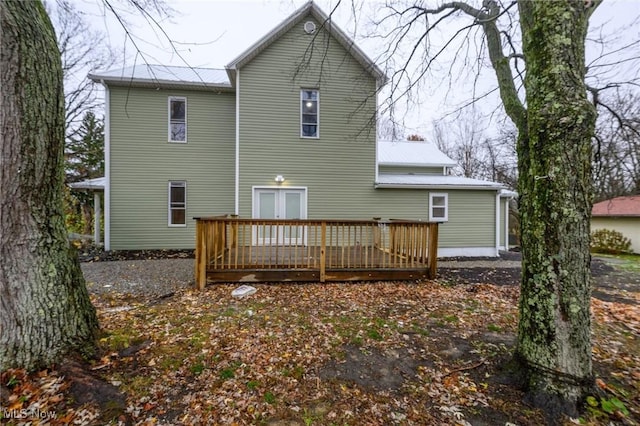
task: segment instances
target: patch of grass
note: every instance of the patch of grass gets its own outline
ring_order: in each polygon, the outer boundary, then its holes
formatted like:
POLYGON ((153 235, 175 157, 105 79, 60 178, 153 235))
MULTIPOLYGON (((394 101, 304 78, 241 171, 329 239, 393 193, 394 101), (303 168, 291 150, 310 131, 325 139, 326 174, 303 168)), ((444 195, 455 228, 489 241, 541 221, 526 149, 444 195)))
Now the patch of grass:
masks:
POLYGON ((429 330, 414 322, 411 326, 411 329, 413 332, 422 336, 427 336, 431 333, 430 332, 429 330))
POLYGON ((235 369, 229 368, 225 368, 227 369, 223 369, 220 373, 220 378, 224 380, 226 380, 233 379, 235 376, 235 369))
POLYGON ((455 315, 448 315, 444 317, 443 316, 443 321, 447 323, 455 323, 459 322, 459 317, 455 315))
POLYGON ((597 256, 605 259, 608 264, 616 269, 629 272, 640 272, 640 255, 638 254, 624 253, 626 254, 597 254, 597 256), (607 259, 615 259, 615 262, 607 262, 607 259))
POLYGON ((501 332, 503 331, 502 327, 499 326, 495 324, 489 324, 487 327, 488 330, 494 332, 501 332))
POLYGON ((282 374, 286 377, 291 377, 297 380, 301 380, 302 379, 305 372, 304 368, 300 365, 296 365, 295 367, 290 369, 288 368, 283 370, 282 374))
POLYGON ((140 338, 137 330, 126 328, 124 329, 114 330, 103 337, 99 340, 101 346, 108 352, 117 352, 129 347, 134 344, 142 342, 144 339, 140 338))
POLYGON ((202 373, 204 371, 205 367, 203 363, 199 362, 190 367, 190 370, 193 375, 198 375, 202 373))
POLYGON ((149 395, 151 387, 155 381, 152 377, 148 376, 135 376, 127 380, 121 380, 123 384, 122 388, 126 393, 135 395, 140 397, 149 395))
POLYGON ((259 384, 259 382, 254 380, 251 380, 246 383, 247 388, 252 391, 254 391, 258 388, 259 384))
POLYGON ((267 391, 264 395, 264 401, 269 404, 273 404, 272 405, 276 403, 276 396, 271 392, 267 391))
POLYGON ((220 378, 224 380, 227 380, 232 379, 235 377, 235 373, 241 364, 238 362, 234 362, 228 367, 220 371, 220 378))
POLYGON ((373 328, 371 328, 367 330, 367 337, 369 337, 371 339, 378 341, 382 341, 383 339, 383 337, 381 333, 377 330, 373 328))

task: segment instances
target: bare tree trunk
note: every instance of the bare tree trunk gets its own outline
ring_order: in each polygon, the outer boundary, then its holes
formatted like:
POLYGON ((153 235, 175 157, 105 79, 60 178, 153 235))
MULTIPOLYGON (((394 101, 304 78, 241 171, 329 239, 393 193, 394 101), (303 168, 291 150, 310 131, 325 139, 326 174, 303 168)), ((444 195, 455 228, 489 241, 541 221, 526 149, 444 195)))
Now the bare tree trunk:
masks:
POLYGON ((518 145, 520 209, 522 235, 523 269, 517 349, 516 355, 528 371, 529 394, 535 405, 545 408, 548 413, 576 413, 577 405, 593 382, 592 373, 590 328, 590 274, 589 225, 592 200, 591 171, 591 142, 594 132, 596 113, 586 96, 584 54, 589 12, 583 0, 547 1, 520 0, 519 4, 524 53, 527 66, 525 82, 527 106, 527 132, 521 132, 518 145))
POLYGON ((65 232, 62 204, 64 127, 64 103, 60 54, 52 27, 41 1, 0 1, 0 85, 2 92, 0 103, 2 138, 0 151, 0 370, 12 367, 38 368, 54 361, 71 349, 91 350, 98 325, 95 310, 90 301, 76 254, 70 247, 65 232))

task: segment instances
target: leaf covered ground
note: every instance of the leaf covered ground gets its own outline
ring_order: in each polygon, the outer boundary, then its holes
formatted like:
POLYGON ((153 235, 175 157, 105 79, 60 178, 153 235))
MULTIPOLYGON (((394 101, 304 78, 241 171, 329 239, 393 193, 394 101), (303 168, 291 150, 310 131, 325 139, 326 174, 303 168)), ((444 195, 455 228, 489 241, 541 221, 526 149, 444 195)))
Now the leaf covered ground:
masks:
MULTIPOLYGON (((30 374, 20 370, 8 370, 1 374, 3 423, 12 424, 153 424, 378 425, 535 425, 546 424, 543 414, 523 403, 509 364, 516 331, 518 286, 427 281, 356 284, 257 284, 257 293, 242 300, 230 297, 235 285, 213 285, 203 291, 183 290, 164 298, 148 299, 117 294, 93 296, 103 330, 99 343, 100 356, 88 361, 70 359, 49 369, 30 374)), ((640 417, 640 293, 624 290, 622 302, 593 299, 594 367, 598 388, 586 403, 582 421, 591 424, 638 424, 640 417)))

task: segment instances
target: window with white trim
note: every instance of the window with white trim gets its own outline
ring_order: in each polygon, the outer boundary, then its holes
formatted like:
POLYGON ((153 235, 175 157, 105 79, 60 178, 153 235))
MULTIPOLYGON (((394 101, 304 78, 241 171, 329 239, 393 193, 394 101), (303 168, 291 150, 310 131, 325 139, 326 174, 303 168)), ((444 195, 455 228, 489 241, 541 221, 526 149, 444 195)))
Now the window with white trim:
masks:
POLYGON ((168 226, 186 226, 186 181, 170 181, 168 187, 168 226))
POLYGON ((430 193, 429 198, 429 221, 442 222, 448 221, 448 193, 430 193))
POLYGON ((306 138, 319 138, 319 91, 314 89, 301 89, 301 137, 306 138))
POLYGON ((187 126, 186 122, 187 114, 187 99, 184 97, 169 97, 169 117, 168 138, 169 142, 174 142, 187 143, 187 126))

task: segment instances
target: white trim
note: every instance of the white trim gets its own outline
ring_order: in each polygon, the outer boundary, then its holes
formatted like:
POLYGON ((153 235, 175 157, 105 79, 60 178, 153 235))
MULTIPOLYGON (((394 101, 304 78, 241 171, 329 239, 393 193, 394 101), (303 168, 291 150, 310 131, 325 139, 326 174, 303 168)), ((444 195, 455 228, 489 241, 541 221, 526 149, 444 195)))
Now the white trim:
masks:
POLYGON ((448 193, 438 193, 432 192, 434 193, 429 193, 429 221, 436 222, 448 222, 448 193), (433 206, 433 197, 444 197, 444 201, 445 205, 444 206, 445 212, 444 217, 433 217, 433 208, 436 207, 440 208, 443 206, 433 206))
MULTIPOLYGON (((253 219, 257 219, 257 200, 256 193, 259 191, 272 191, 277 194, 289 191, 293 192, 298 191, 302 192, 303 198, 301 201, 301 215, 300 219, 306 219, 308 216, 308 187, 298 187, 266 186, 252 186, 252 206, 251 210, 253 219)), ((257 245, 263 245, 268 243, 265 240, 258 237, 257 227, 253 225, 252 234, 252 244, 257 245)), ((296 244, 308 245, 307 244, 308 233, 303 229, 301 240, 296 242, 296 244)), ((285 243, 284 237, 281 241, 285 243)), ((300 228, 306 228, 304 225, 300 228)), ((273 243, 270 240, 268 244, 273 243)))
POLYGON ((439 258, 444 257, 496 257, 500 256, 496 253, 495 247, 464 247, 442 248, 439 247, 437 251, 437 255, 439 258))
POLYGON ((111 220, 110 213, 111 198, 110 179, 110 167, 111 163, 110 150, 110 94, 109 87, 103 81, 101 82, 105 89, 105 105, 104 128, 104 146, 105 168, 104 204, 104 248, 107 252, 111 249, 110 244, 110 224, 111 220))
POLYGON ((378 183, 374 183, 374 188, 377 189, 419 189, 442 190, 451 190, 455 189, 470 190, 489 190, 496 191, 497 187, 496 186, 476 185, 453 184, 449 185, 445 184, 414 184, 378 183))
POLYGON ((236 111, 235 140, 235 185, 234 192, 235 190, 234 198, 235 196, 234 205, 234 214, 239 216, 239 190, 240 168, 240 137, 239 133, 240 129, 240 71, 238 68, 236 71, 236 103, 235 107, 236 111))
MULTIPOLYGON (((374 182, 378 182, 380 165, 379 164, 379 155, 378 126, 380 125, 379 120, 379 111, 376 107, 375 115, 376 113, 375 134, 375 163, 374 165, 375 169, 375 173, 374 182)), ((378 103, 378 96, 380 88, 379 82, 376 80, 375 104, 377 107, 378 103)))
POLYGON ((254 214, 255 210, 255 197, 254 197, 256 189, 279 190, 303 190, 305 194, 303 206, 303 213, 304 217, 300 219, 306 219, 308 216, 308 187, 304 186, 287 186, 254 185, 252 188, 252 206, 251 210, 252 218, 255 218, 254 214))
POLYGON ((500 236, 501 232, 500 227, 500 191, 497 191, 496 195, 495 206, 496 211, 495 218, 495 255, 498 256, 500 248, 500 236))
POLYGON ((183 228, 187 227, 187 200, 188 196, 187 189, 187 184, 186 180, 169 180, 167 188, 167 208, 168 218, 167 226, 173 228, 183 228), (173 224, 171 221, 172 217, 171 196, 171 189, 174 183, 176 187, 184 187, 184 201, 185 223, 183 224, 173 224))
POLYGON ((505 218, 504 239, 505 237, 504 246, 504 250, 507 251, 509 250, 509 198, 505 198, 505 218))
POLYGON ((300 138, 309 139, 320 139, 320 90, 317 88, 301 88, 300 91, 299 105, 300 111, 300 138), (303 133, 303 91, 312 91, 316 92, 317 99, 316 100, 316 136, 304 136, 303 133))
POLYGON ((187 119, 188 111, 187 98, 183 96, 168 96, 168 105, 167 103, 168 111, 167 119, 168 143, 181 143, 186 144, 188 140, 188 135, 187 128, 188 130, 187 119), (185 129, 184 140, 172 140, 171 129, 171 101, 184 101, 185 112, 184 123, 185 129))

